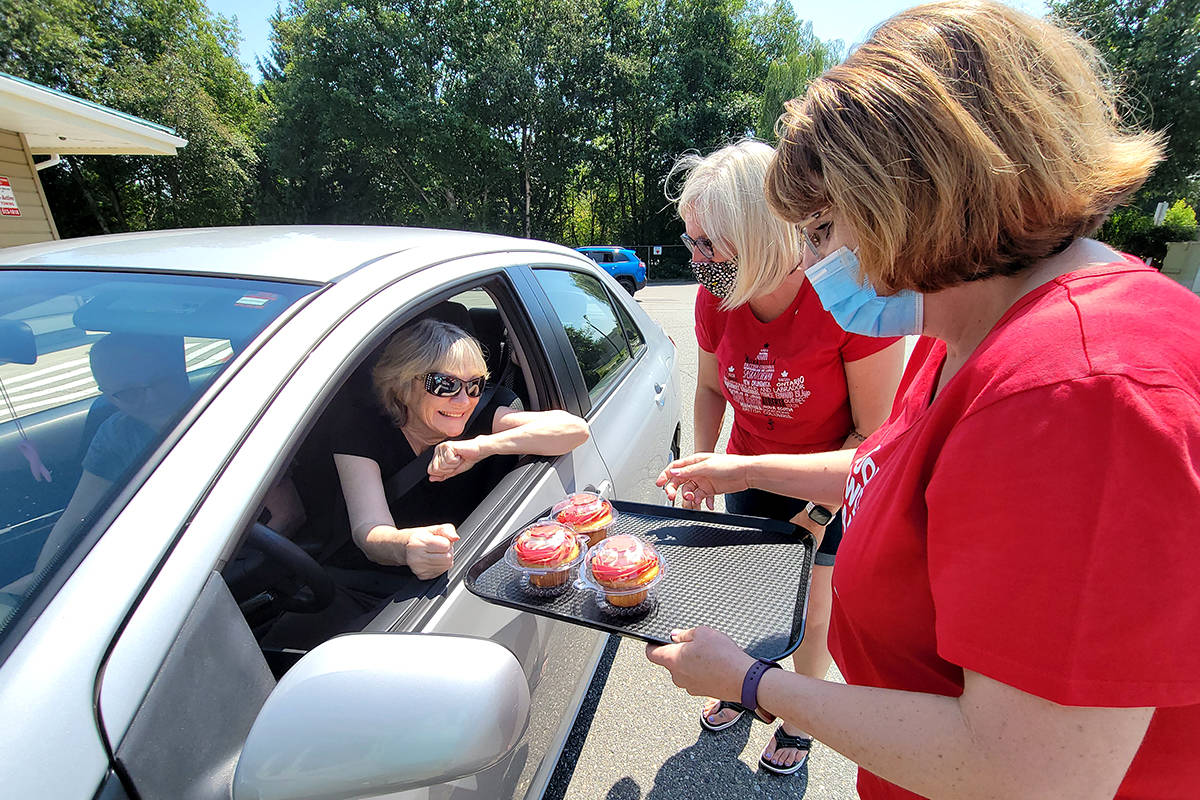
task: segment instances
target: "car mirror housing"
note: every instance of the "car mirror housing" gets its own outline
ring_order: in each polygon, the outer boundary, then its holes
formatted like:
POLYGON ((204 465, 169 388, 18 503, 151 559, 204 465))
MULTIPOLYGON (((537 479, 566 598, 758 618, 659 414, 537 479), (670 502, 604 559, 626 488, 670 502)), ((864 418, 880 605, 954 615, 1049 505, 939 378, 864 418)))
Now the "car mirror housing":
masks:
POLYGON ((530 706, 529 689, 520 663, 508 649, 489 640, 430 634, 352 634, 331 639, 308 653, 283 676, 256 718, 237 764, 233 785, 233 800, 338 800, 382 795, 466 777, 493 765, 517 744, 527 725, 530 706))

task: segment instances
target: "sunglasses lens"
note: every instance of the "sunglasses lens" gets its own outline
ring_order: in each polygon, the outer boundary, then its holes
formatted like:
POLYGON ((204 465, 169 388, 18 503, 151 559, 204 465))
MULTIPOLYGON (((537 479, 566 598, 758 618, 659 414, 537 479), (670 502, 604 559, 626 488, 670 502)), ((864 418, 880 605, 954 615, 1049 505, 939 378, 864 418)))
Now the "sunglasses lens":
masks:
POLYGON ((438 373, 429 373, 426 379, 426 388, 429 393, 436 396, 445 397, 452 396, 457 393, 460 387, 460 383, 458 379, 451 376, 438 373))
POLYGON ((473 398, 480 396, 486 379, 481 377, 465 381, 456 377, 440 373, 428 373, 425 384, 428 393, 441 397, 452 397, 456 395, 465 387, 467 396, 473 398))

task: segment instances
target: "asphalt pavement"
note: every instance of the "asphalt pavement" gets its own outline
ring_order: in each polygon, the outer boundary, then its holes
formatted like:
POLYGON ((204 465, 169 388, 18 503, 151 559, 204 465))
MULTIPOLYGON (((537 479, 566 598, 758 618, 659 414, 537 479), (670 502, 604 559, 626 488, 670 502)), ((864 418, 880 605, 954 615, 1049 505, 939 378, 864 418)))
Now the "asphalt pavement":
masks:
MULTIPOLYGON (((692 798, 737 799, 809 798, 813 800, 856 800, 854 764, 816 741, 805 768, 791 776, 778 776, 759 769, 758 758, 775 727, 744 717, 737 725, 716 734, 702 730, 698 721, 700 701, 673 685, 666 671, 647 662, 642 642, 612 636, 561 760, 544 797, 548 800, 688 800, 692 798)), ((649 285, 635 295, 642 308, 670 334, 679 348, 683 426, 680 452, 692 453, 692 398, 696 382, 696 344, 692 320, 696 283, 649 285)), ((728 438, 731 415, 727 413, 720 448, 728 438)), ((827 678, 841 680, 834 667, 827 678)))

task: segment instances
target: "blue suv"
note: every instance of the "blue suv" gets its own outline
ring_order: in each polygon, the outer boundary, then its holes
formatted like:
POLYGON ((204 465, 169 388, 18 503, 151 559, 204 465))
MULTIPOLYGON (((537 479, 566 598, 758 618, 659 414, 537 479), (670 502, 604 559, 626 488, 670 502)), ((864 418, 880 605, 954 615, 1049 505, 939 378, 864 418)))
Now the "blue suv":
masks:
POLYGON ((631 295, 644 287, 646 280, 646 265, 633 250, 614 246, 588 246, 575 249, 589 257, 611 274, 625 289, 631 295))

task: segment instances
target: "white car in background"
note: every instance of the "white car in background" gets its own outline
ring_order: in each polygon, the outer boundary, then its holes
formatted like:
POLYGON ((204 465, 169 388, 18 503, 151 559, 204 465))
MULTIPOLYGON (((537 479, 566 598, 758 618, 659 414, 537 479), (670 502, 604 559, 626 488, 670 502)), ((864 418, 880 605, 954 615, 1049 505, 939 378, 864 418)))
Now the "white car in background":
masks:
MULTIPOLYGON (((558 245, 479 234, 365 227, 266 227, 154 232, 65 241, 0 250, 0 676, 0 787, 11 798, 350 798, 405 792, 404 797, 539 797, 548 781, 605 642, 598 632, 485 603, 465 590, 462 579, 472 560, 571 491, 591 488, 617 499, 662 503, 653 479, 678 449, 680 397, 674 344, 614 280, 583 255, 558 245), (421 315, 443 316, 469 327, 484 345, 492 375, 532 409, 562 408, 588 419, 592 438, 567 456, 523 458, 461 526, 453 571, 431 582, 408 576, 388 606, 357 633, 331 639, 308 652, 263 646, 262 638, 279 614, 319 609, 330 593, 318 512, 290 539, 279 536, 263 512, 268 491, 322 452, 325 410, 363 379, 364 365, 396 329, 421 315), (73 494, 94 432, 114 409, 90 371, 91 344, 114 331, 182 338, 192 391, 158 439, 130 449, 122 476, 48 549, 45 541, 73 494)), ((316 469, 296 483, 302 502, 314 484, 327 495, 337 475, 316 469)))

